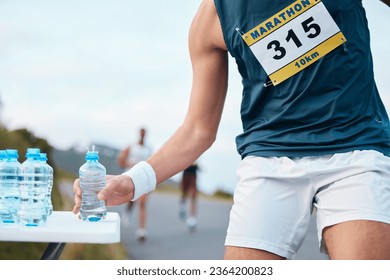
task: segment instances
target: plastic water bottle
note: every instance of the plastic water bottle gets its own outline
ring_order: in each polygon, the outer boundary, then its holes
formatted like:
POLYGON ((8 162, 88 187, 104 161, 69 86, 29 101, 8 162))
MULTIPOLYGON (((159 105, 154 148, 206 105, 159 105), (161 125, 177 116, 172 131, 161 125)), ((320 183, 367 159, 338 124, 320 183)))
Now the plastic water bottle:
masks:
MULTIPOLYGON (((6 151, 4 150, 0 150, 0 171, 2 167, 2 162, 4 162, 6 158, 6 151)), ((0 181, 0 212, 2 208, 2 181, 0 181)), ((0 226, 2 223, 2 218, 0 214, 0 226)), ((2 180, 1 175, 0 173, 0 180, 2 180)))
MULTIPOLYGON (((0 171, 2 167, 2 162, 4 162, 6 158, 6 151, 4 150, 0 150, 0 171)), ((2 208, 2 180, 1 176, 2 176, 0 173, 0 181, 1 179, 0 184, 0 211, 3 211, 1 210, 2 208)), ((0 214, 0 227, 2 223, 2 218, 0 214)))
POLYGON ((104 201, 98 200, 97 195, 100 191, 106 184, 106 169, 103 165, 99 163, 99 159, 98 152, 94 150, 94 146, 91 151, 88 150, 85 157, 86 163, 81 166, 79 170, 80 185, 82 193, 82 200, 81 204, 80 213, 81 218, 85 221, 96 222, 101 220, 105 218, 107 214, 107 209, 104 201))
POLYGON ((45 201, 47 190, 47 184, 45 184, 45 170, 44 166, 40 160, 40 150, 36 148, 28 148, 26 155, 26 160, 22 163, 21 168, 20 200, 19 215, 19 223, 24 226, 41 226, 45 224, 47 219, 46 207, 45 206, 45 201))
POLYGON ((42 163, 45 170, 44 171, 44 177, 43 181, 46 186, 45 205, 47 216, 50 216, 53 212, 52 198, 51 193, 52 195, 53 181, 53 169, 47 162, 47 154, 45 153, 40 153, 40 160, 42 163))
MULTIPOLYGON (((18 210, 20 201, 19 182, 20 164, 18 161, 18 151, 13 149, 7 149, 5 153, 6 157, 2 161, 0 164, 0 220, 2 224, 14 224, 18 223, 18 210)), ((3 155, 4 158, 4 152, 3 155)))
MULTIPOLYGON (((2 162, 4 162, 6 158, 6 154, 5 150, 0 150, 0 169, 2 168, 1 166, 2 162)), ((1 181, 0 182, 0 210, 1 212, 2 204, 2 185, 1 181)), ((0 226, 2 223, 2 219, 0 214, 0 226)), ((1 173, 0 175, 0 180, 1 180, 1 173)))

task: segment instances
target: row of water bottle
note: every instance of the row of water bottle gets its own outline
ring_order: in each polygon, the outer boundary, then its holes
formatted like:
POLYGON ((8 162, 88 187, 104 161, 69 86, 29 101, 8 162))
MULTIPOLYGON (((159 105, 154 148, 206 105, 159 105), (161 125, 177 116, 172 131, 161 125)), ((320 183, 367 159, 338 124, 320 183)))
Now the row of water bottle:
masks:
POLYGON ((53 184, 53 169, 47 162, 47 155, 44 153, 40 153, 40 149, 36 148, 28 148, 26 154, 26 160, 21 163, 18 160, 19 156, 18 151, 14 149, 0 150, 0 227, 7 225, 36 226, 41 226, 45 224, 48 218, 53 213, 53 208, 51 199, 51 195, 53 184))

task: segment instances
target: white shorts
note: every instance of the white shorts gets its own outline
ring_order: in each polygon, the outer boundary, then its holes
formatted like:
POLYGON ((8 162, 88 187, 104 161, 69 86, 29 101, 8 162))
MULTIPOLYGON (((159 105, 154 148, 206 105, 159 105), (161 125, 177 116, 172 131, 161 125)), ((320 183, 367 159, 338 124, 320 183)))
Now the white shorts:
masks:
POLYGON ((234 204, 231 210, 230 219, 225 245, 259 249, 274 253, 288 259, 292 259, 302 243, 308 228, 313 208, 317 208, 317 226, 319 242, 321 251, 327 252, 322 240, 322 232, 325 227, 351 220, 372 220, 390 223, 390 158, 376 151, 355 151, 326 156, 304 157, 299 158, 277 157, 257 157, 251 156, 244 159, 237 170, 238 182, 234 195, 234 204))

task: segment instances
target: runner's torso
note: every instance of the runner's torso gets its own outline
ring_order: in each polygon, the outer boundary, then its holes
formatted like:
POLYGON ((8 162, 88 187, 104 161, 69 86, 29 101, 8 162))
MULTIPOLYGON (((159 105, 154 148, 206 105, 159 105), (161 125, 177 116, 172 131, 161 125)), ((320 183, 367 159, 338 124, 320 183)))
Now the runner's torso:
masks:
MULTIPOLYGON (((236 60, 242 79, 243 87, 241 113, 244 132, 236 138, 237 148, 242 157, 250 155, 267 156, 305 156, 329 154, 361 149, 374 149, 389 155, 389 120, 375 84, 368 26, 361 0, 346 0, 342 1, 324 0, 319 4, 324 6, 326 11, 346 39, 346 43, 336 46, 321 58, 316 58, 316 53, 308 51, 301 56, 288 56, 305 48, 312 48, 308 45, 318 39, 319 49, 323 48, 328 24, 328 20, 324 19, 310 7, 311 11, 295 16, 308 5, 319 7, 316 0, 295 1, 291 0, 215 0, 226 44, 230 53, 236 60), (270 54, 269 63, 271 67, 279 63, 282 68, 290 62, 292 68, 304 68, 276 85, 272 85, 270 75, 264 69, 267 65, 266 59, 261 64, 253 51, 243 38, 243 34, 251 35, 250 31, 258 31, 252 35, 256 40, 263 36, 258 42, 264 45, 265 51, 270 54)), ((275 68, 267 71, 279 71, 275 68)))

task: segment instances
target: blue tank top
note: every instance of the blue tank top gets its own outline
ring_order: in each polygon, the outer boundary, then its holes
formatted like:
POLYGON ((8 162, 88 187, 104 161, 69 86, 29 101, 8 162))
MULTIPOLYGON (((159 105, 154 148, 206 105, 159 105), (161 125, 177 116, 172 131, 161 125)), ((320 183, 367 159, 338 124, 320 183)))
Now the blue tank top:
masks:
MULTIPOLYGON (((237 136, 236 141, 238 151, 242 158, 249 155, 264 156, 310 156, 330 154, 355 150, 373 149, 390 156, 390 142, 389 119, 375 84, 368 26, 365 13, 361 0, 345 0, 341 1, 327 0, 322 1, 331 16, 347 40, 345 44, 341 45, 308 67, 278 85, 265 86, 269 79, 265 71, 237 30, 246 33, 273 16, 278 14, 284 8, 298 1, 290 0, 214 0, 228 51, 235 59, 242 78, 243 90, 242 94, 241 115, 243 127, 243 133, 237 136)), ((315 2, 313 0, 306 0, 300 3, 315 2)))

